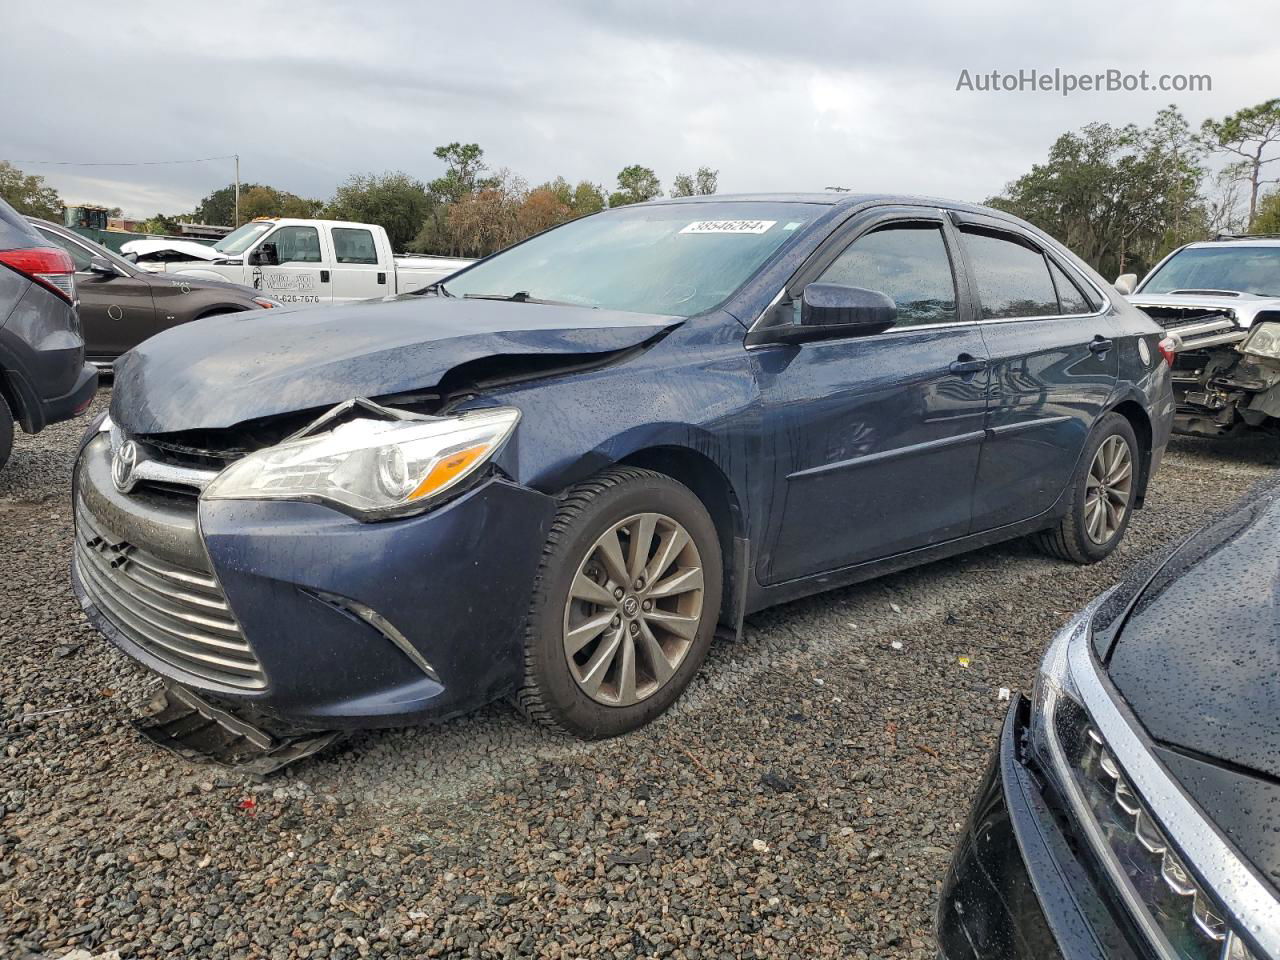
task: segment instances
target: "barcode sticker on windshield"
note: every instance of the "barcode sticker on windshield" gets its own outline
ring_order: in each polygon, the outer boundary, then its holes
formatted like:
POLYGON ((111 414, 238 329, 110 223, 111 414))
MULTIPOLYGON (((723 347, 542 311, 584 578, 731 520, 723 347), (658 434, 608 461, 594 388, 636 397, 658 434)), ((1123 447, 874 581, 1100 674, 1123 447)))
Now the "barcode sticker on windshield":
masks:
POLYGON ((691 222, 679 231, 683 234, 703 233, 720 234, 762 234, 768 231, 778 221, 770 220, 709 220, 691 222))

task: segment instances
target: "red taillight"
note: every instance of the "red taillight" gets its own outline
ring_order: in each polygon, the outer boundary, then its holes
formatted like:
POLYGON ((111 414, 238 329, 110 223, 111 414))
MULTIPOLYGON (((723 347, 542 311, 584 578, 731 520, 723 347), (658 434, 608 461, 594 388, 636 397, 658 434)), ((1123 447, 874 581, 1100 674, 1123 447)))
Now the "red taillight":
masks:
POLYGON ((1166 337, 1159 342, 1158 349, 1160 353, 1171 369, 1174 365, 1176 350, 1176 341, 1171 337, 1166 337))
POLYGON ((0 262, 32 280, 41 284, 71 304, 75 299, 74 276, 75 270, 74 263, 66 251, 53 247, 34 247, 17 249, 0 250, 0 262))

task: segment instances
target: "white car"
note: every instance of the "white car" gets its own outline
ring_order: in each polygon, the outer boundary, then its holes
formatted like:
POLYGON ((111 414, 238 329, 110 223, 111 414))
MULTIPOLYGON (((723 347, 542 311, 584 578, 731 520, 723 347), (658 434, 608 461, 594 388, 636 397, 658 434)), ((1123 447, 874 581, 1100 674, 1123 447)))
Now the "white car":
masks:
POLYGON ((266 295, 288 304, 329 304, 376 298, 417 291, 472 263, 467 259, 393 254, 385 229, 375 224, 318 219, 264 218, 245 224, 210 247, 183 241, 134 241, 127 245, 152 244, 145 250, 149 257, 165 249, 192 254, 188 259, 164 262, 167 273, 211 279, 228 280, 260 289, 266 295))
POLYGON ((1177 408, 1175 432, 1216 437, 1244 429, 1280 430, 1280 237, 1230 237, 1185 245, 1167 256, 1138 285, 1136 275, 1126 274, 1117 279, 1116 288, 1169 332, 1165 344, 1174 351, 1173 378, 1177 408))

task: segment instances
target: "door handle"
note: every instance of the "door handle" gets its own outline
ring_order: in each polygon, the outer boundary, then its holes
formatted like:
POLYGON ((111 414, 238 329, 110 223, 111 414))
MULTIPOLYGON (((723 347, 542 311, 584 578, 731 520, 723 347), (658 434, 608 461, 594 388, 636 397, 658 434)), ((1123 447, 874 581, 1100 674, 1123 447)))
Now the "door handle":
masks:
POLYGON ((1104 338, 1097 334, 1089 344, 1089 350, 1095 354, 1104 354, 1112 348, 1113 344, 1112 340, 1104 338))
POLYGON ((983 358, 976 358, 964 352, 949 366, 949 370, 952 374, 962 376, 971 376, 986 369, 989 362, 983 358))
POLYGON ((322 269, 320 272, 320 276, 319 281, 322 283, 328 283, 330 280, 330 271, 326 269, 322 269))

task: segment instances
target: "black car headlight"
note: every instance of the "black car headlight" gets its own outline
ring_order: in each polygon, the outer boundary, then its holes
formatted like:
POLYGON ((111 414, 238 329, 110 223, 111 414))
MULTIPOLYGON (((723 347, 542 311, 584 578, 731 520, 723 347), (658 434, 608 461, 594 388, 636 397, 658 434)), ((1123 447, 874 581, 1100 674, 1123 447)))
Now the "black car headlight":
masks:
MULTIPOLYGON (((1108 596, 1104 594, 1076 617, 1056 636, 1041 664, 1034 686, 1030 733, 1031 747, 1042 769, 1066 801, 1073 821, 1078 825, 1132 915, 1160 956, 1182 960, 1256 960, 1257 956, 1227 920, 1229 913, 1188 866, 1146 799, 1139 794, 1121 759, 1123 752, 1108 743, 1101 724, 1089 713, 1081 686, 1087 681, 1095 697, 1099 690, 1096 673, 1083 675, 1082 664, 1094 664, 1091 637, 1092 617, 1108 596)), ((1133 749, 1133 742, 1125 736, 1125 749, 1133 749)))

